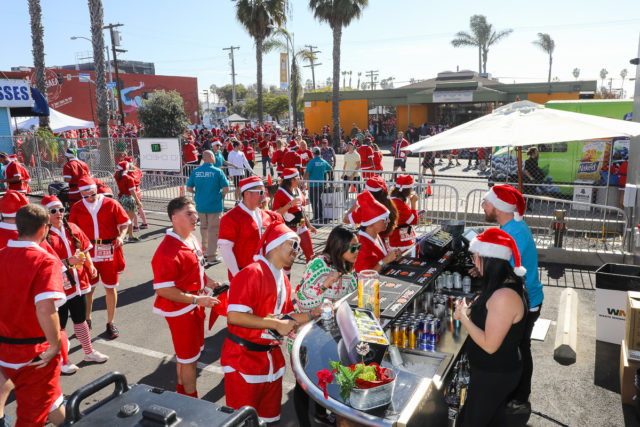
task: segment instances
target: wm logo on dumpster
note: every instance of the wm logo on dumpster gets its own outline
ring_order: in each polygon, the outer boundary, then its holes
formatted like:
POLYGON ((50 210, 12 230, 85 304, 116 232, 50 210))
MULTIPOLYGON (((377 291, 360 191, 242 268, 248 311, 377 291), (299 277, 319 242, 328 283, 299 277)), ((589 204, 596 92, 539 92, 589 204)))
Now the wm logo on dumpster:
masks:
POLYGON ((607 313, 610 315, 622 317, 626 317, 626 314, 624 310, 611 308, 607 308, 607 313))

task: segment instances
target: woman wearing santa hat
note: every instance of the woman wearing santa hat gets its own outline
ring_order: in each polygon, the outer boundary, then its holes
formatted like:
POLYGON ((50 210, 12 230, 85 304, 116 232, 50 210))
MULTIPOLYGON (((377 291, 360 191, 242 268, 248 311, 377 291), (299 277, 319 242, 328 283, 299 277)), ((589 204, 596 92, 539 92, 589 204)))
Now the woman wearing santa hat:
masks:
POLYGON ((398 212, 397 226, 389 238, 389 246, 400 249, 402 252, 409 250, 414 245, 415 239, 415 235, 412 226, 418 224, 418 214, 416 208, 418 197, 413 191, 414 181, 412 176, 400 174, 396 178, 395 186, 391 193, 391 199, 395 206, 398 212), (410 205, 406 202, 409 201, 410 205))
POLYGON ((521 264, 520 254, 512 237, 501 229, 490 228, 472 240, 468 250, 474 254, 474 263, 483 281, 481 294, 470 304, 465 299, 457 304, 454 318, 460 321, 468 332, 467 351, 471 368, 471 374, 466 403, 461 412, 459 425, 466 426, 507 425, 504 412, 509 395, 518 385, 522 370, 522 362, 519 350, 519 346, 525 331, 528 302, 523 280, 526 270, 521 264), (509 263, 513 256, 515 268, 509 263))
POLYGON ((357 198, 357 206, 351 214, 351 220, 356 224, 360 224, 360 228, 358 236, 361 247, 354 268, 356 272, 371 269, 375 270, 379 272, 387 264, 397 260, 401 257, 401 251, 395 248, 389 249, 378 235, 386 229, 389 221, 389 210, 375 199, 369 191, 365 190, 364 192, 359 194, 357 198))
MULTIPOLYGON (((398 212, 394 204, 389 197, 386 184, 383 178, 379 175, 375 175, 365 181, 365 190, 368 190, 376 200, 382 204, 389 212, 389 220, 386 229, 382 232, 378 234, 388 246, 388 240, 397 224, 398 212)), ((348 211, 346 216, 344 217, 343 222, 356 226, 357 224, 353 222, 351 214, 357 205, 355 203, 348 211)))
MULTIPOLYGON (((127 156, 123 159, 129 163, 129 175, 134 179, 135 185, 135 192, 137 197, 141 202, 141 184, 143 173, 141 169, 134 164, 134 160, 132 156, 127 156)), ((146 216, 145 212, 141 204, 137 210, 141 218, 142 222, 138 228, 138 215, 134 215, 133 220, 133 231, 137 231, 139 229, 147 229, 148 227, 146 216)))
POLYGON ((118 200, 126 212, 131 221, 128 228, 129 242, 140 240, 133 234, 133 220, 137 213, 137 207, 141 208, 142 204, 136 192, 136 186, 134 178, 129 173, 129 163, 126 161, 122 161, 117 166, 117 170, 115 177, 118 187, 119 195, 118 200))
MULTIPOLYGON (((283 216, 286 225, 296 232, 300 237, 300 245, 308 263, 314 256, 311 238, 309 231, 316 233, 316 228, 311 225, 304 212, 304 207, 306 203, 305 197, 298 187, 299 181, 299 173, 297 169, 291 168, 285 168, 282 174, 282 181, 273 199, 272 209, 283 216)), ((290 275, 290 268, 286 267, 285 272, 290 275)))
MULTIPOLYGON (((55 196, 44 196, 41 203, 45 208, 49 210, 51 226, 47 235, 46 239, 67 269, 63 275, 63 286, 67 300, 58 310, 61 329, 64 330, 70 313, 72 319, 74 332, 84 351, 84 361, 102 363, 108 361, 108 357, 92 348, 90 331, 86 322, 86 294, 91 291, 90 277, 96 277, 97 273, 90 256, 91 243, 87 237, 76 224, 68 223, 64 217, 65 209, 61 201, 55 196)), ((79 367, 64 360, 61 373, 68 374, 74 374, 79 367)))

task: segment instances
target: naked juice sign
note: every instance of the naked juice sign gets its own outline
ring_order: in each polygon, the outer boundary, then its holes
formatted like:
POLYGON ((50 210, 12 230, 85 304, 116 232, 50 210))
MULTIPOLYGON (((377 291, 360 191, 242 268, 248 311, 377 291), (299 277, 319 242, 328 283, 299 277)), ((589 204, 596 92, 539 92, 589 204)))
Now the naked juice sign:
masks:
POLYGON ((582 180, 600 180, 600 171, 603 166, 603 162, 607 159, 608 161, 608 146, 607 141, 592 141, 588 142, 584 142, 582 152, 581 160, 578 168, 577 179, 582 180))

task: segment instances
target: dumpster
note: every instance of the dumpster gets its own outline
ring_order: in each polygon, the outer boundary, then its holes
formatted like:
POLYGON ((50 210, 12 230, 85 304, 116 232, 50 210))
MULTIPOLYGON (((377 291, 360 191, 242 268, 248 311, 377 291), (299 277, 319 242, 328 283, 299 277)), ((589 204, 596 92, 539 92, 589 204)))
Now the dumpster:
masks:
POLYGON ((622 264, 608 263, 601 266, 596 272, 596 340, 603 341, 619 345, 624 338, 627 300, 627 291, 640 291, 640 266, 622 264))

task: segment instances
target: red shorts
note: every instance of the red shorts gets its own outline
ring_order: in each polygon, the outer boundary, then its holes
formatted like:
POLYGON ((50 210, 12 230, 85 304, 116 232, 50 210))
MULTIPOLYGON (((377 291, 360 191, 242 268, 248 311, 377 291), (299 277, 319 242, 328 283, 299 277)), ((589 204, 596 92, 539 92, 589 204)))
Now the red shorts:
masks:
POLYGON ((200 356, 201 352, 204 347, 204 328, 205 312, 204 307, 199 306, 194 309, 182 315, 173 317, 166 317, 172 337, 177 360, 180 363, 186 364, 196 362, 200 356))
POLYGON ((114 288, 119 285, 119 272, 115 270, 117 270, 116 262, 112 261, 103 261, 99 262, 94 262, 94 266, 98 272, 97 277, 90 279, 91 286, 95 287, 101 282, 105 288, 114 288))
POLYGON ((15 385, 14 391, 17 403, 17 426, 43 426, 46 422, 49 413, 61 404, 63 398, 59 380, 61 365, 61 359, 58 354, 45 367, 38 369, 32 366, 26 366, 16 370, 3 367, 4 373, 15 385))
POLYGON ((278 421, 280 419, 282 392, 282 377, 273 382, 255 383, 247 383, 241 375, 236 371, 225 373, 225 387, 226 405, 235 409, 239 409, 243 406, 251 406, 256 410, 260 418, 269 423, 278 421))

